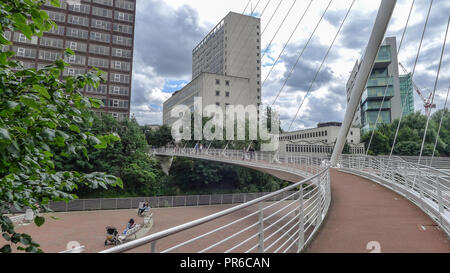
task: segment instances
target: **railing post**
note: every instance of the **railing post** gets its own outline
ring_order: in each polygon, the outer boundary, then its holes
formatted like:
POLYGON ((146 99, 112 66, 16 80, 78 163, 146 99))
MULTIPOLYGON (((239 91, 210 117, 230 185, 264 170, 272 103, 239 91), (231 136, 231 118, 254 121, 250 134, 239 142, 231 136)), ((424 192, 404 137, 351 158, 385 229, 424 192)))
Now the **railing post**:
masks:
POLYGON ((155 241, 151 242, 151 253, 156 253, 156 242, 158 241, 155 241))
POLYGON ((326 174, 327 176, 327 181, 328 197, 328 202, 331 202, 331 184, 330 173, 330 169, 328 169, 326 174))
POLYGON ((443 220, 442 218, 444 214, 444 202, 442 194, 442 186, 440 182, 439 181, 439 177, 436 177, 436 181, 437 185, 436 184, 437 192, 438 201, 439 211, 439 221, 442 225, 443 224, 443 220))
POLYGON ((260 253, 264 253, 264 219, 262 203, 259 203, 259 236, 258 234, 259 241, 258 252, 260 253))
POLYGON ((321 196, 321 183, 320 178, 315 178, 318 179, 317 187, 318 193, 319 204, 317 209, 318 211, 316 222, 316 226, 317 228, 320 224, 322 220, 322 214, 321 207, 322 209, 322 204, 320 200, 322 199, 321 196))
MULTIPOLYGON (((423 208, 423 198, 424 200, 423 191, 423 184, 420 180, 418 183, 419 192, 420 192, 421 205, 423 208)), ((419 177, 423 177, 421 175, 421 170, 419 170, 419 177)), ((418 168, 420 168, 419 166, 418 168)))
POLYGON ((302 249, 304 244, 304 204, 303 199, 304 195, 303 190, 303 185, 300 185, 299 196, 299 216, 298 214, 299 220, 299 230, 298 249, 297 253, 301 252, 302 249))

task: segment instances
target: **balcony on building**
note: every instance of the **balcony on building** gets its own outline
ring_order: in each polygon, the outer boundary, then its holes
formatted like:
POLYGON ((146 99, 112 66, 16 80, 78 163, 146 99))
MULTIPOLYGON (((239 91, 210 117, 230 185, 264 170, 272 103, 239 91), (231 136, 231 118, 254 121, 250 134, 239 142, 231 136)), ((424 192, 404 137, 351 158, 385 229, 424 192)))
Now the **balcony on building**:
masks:
POLYGON ((368 85, 362 96, 362 104, 363 104, 367 101, 379 101, 383 100, 383 97, 385 97, 385 101, 387 101, 391 99, 395 94, 393 84, 393 80, 390 78, 385 78, 384 80, 378 81, 380 82, 384 82, 385 85, 377 86, 370 86, 373 84, 368 84, 368 85))
POLYGON ((390 124, 391 122, 391 113, 389 109, 385 109, 380 111, 378 109, 376 110, 370 111, 366 111, 362 112, 362 121, 363 127, 360 129, 363 134, 376 128, 376 125, 385 124, 390 124))
POLYGON ((374 110, 378 111, 381 107, 382 110, 389 109, 391 109, 392 105, 391 101, 385 99, 384 103, 381 99, 381 101, 366 101, 361 107, 362 111, 369 111, 374 110))
POLYGON ((385 68, 389 66, 392 61, 391 50, 391 46, 389 45, 383 45, 381 46, 374 64, 374 68, 385 68))

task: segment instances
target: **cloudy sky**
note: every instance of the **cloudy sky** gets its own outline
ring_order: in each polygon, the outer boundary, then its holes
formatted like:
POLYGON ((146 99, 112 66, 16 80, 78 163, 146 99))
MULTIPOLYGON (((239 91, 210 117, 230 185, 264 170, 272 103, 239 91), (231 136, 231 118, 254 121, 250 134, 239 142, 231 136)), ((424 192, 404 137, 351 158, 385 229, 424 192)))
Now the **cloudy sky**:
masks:
MULTIPOLYGON (((140 124, 162 124, 162 103, 191 80, 192 50, 211 29, 230 11, 242 13, 248 0, 137 0, 132 100, 131 110, 140 124)), ((361 58, 368 40, 381 0, 356 0, 354 5, 321 71, 292 128, 297 129, 313 127, 319 122, 332 121, 342 121, 346 107, 346 94, 345 85, 356 60, 361 58)), ((308 46, 304 52, 274 107, 280 113, 284 130, 288 128, 336 34, 340 24, 353 0, 332 0, 331 4, 308 46)), ((255 10, 254 16, 261 16, 262 38, 262 51, 268 48, 262 62, 262 80, 266 78, 271 68, 307 7, 310 0, 253 0, 244 13, 251 14, 250 8, 255 10), (277 35, 276 33, 291 6, 292 9, 277 35), (274 42, 268 47, 272 38, 274 42)), ((313 0, 309 9, 264 85, 262 91, 263 104, 271 105, 309 38, 330 0, 313 0)), ((414 80, 420 88, 433 90, 450 10, 450 0, 434 0, 424 40, 418 61, 414 80)), ((398 59, 412 72, 430 0, 416 0, 404 41, 398 59)), ((412 0, 398 0, 386 36, 396 36, 399 44, 409 11, 412 0)), ((450 80, 450 49, 447 43, 436 93, 437 107, 442 109, 450 80)), ((415 94, 415 109, 424 111, 419 97, 415 94)))

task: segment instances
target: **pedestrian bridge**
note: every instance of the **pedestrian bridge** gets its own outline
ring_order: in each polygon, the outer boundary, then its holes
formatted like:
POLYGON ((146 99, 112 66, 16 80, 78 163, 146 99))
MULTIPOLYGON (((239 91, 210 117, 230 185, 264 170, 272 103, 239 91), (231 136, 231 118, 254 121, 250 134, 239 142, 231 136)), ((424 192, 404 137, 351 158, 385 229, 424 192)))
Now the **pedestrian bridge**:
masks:
POLYGON ((288 177, 293 184, 284 189, 206 217, 109 249, 103 252, 124 252, 143 245, 149 245, 149 252, 185 252, 256 253, 341 252, 450 252, 450 244, 448 240, 450 233, 450 183, 445 173, 427 166, 419 165, 395 157, 390 158, 363 156, 340 156, 339 168, 333 169, 329 167, 326 159, 302 156, 282 156, 266 152, 256 152, 251 155, 242 151, 224 150, 209 150, 200 152, 193 149, 162 149, 152 151, 157 157, 184 157, 236 165, 266 172, 281 178, 288 177), (178 239, 171 241, 173 246, 165 249, 157 249, 157 242, 162 239, 166 241, 176 234, 178 239), (179 237, 183 232, 194 228, 203 230, 200 236, 192 238, 179 237), (215 225, 215 222, 228 215, 240 215, 234 221, 215 225))

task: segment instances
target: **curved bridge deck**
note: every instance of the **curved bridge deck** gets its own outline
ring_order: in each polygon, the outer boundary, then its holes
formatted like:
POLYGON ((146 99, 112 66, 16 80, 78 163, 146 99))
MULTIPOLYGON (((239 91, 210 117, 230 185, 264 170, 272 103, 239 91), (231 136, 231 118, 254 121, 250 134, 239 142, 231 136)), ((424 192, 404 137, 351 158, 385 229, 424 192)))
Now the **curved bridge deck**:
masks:
MULTIPOLYGON (((365 253, 378 251, 392 253, 405 252, 409 253, 422 252, 441 252, 450 253, 450 242, 445 231, 440 228, 433 219, 409 200, 393 191, 365 178, 331 168, 331 186, 332 200, 330 210, 327 218, 306 251, 313 253, 333 253, 337 252, 344 253, 365 253)), ((232 155, 225 159, 217 151, 214 156, 186 155, 188 157, 215 161, 248 167, 272 174, 283 179, 293 182, 301 176, 306 177, 305 172, 310 173, 311 169, 306 169, 302 162, 296 166, 296 160, 292 165, 292 158, 278 158, 278 163, 290 169, 295 168, 298 176, 292 174, 286 177, 286 172, 272 168, 274 164, 271 156, 260 156, 254 164, 241 159, 238 155, 232 155)), ((349 161, 348 167, 361 163, 349 161)), ((371 163, 366 169, 376 169, 371 163)), ((410 167, 403 170, 411 171, 410 167)), ((317 160, 316 165, 321 163, 317 160)))
POLYGON ((311 253, 359 253, 372 252, 368 249, 368 242, 379 242, 381 253, 405 253, 429 252, 434 253, 439 252, 450 253, 450 242, 444 231, 439 228, 436 223, 419 208, 403 197, 380 185, 364 178, 332 169, 331 174, 331 181, 332 201, 328 217, 307 251, 311 253))

